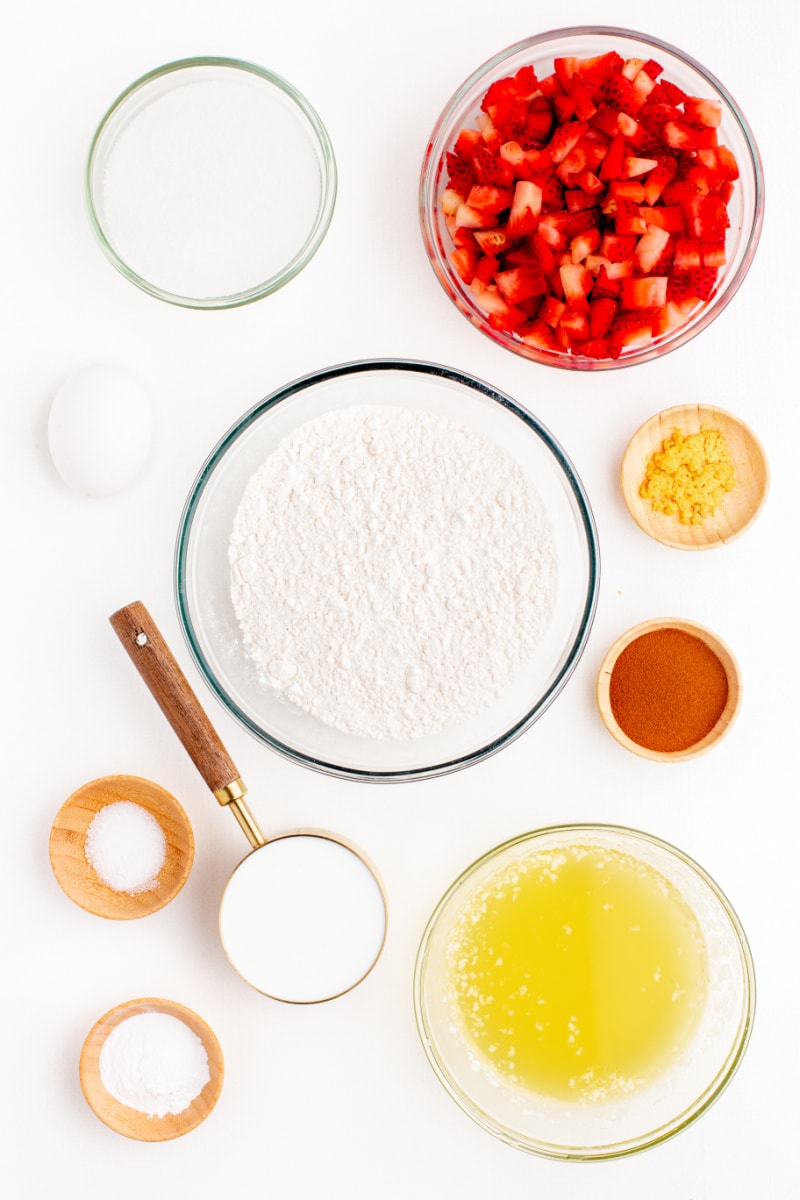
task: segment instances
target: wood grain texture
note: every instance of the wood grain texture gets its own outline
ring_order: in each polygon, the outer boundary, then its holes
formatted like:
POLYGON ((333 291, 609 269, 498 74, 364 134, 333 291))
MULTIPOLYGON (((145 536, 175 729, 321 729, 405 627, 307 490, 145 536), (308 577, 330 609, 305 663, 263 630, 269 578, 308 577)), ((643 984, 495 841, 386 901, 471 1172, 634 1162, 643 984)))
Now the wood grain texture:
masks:
POLYGON ((680 618, 660 618, 643 622, 631 628, 617 639, 606 654, 599 672, 596 687, 596 702, 606 728, 622 746, 641 757, 660 762, 678 762, 694 758, 708 751, 727 734, 741 706, 742 682, 738 663, 727 645, 712 631, 691 621, 680 618), (625 648, 638 638, 661 629, 677 629, 697 638, 710 648, 720 661, 726 673, 728 684, 728 697, 724 708, 716 724, 704 738, 684 750, 667 752, 649 749, 633 740, 620 728, 613 713, 610 696, 611 675, 618 658, 625 648))
POLYGON ((175 897, 188 878, 194 858, 194 841, 192 827, 186 814, 174 796, 156 784, 135 776, 117 775, 100 778, 84 785, 72 794, 60 809, 51 828, 49 846, 50 860, 54 875, 65 894, 80 907, 98 916, 116 920, 135 919, 158 911, 175 897), (86 857, 85 844, 88 829, 96 814, 107 805, 124 801, 136 803, 156 819, 164 832, 166 843, 165 861, 152 887, 134 894, 116 891, 102 881, 86 857))
POLYGON ((226 787, 239 778, 239 772, 145 606, 137 601, 115 612, 109 620, 125 650, 209 788, 214 792, 226 787))
POLYGON ((640 427, 629 442, 622 461, 620 479, 624 501, 636 524, 651 537, 667 546, 687 550, 702 550, 720 547, 732 541, 746 531, 756 518, 765 500, 769 485, 769 469, 765 453, 755 434, 737 417, 717 407, 695 404, 672 407, 657 414, 640 427), (678 428, 687 437, 706 429, 717 429, 725 438, 735 467, 736 481, 733 490, 724 496, 718 508, 699 525, 682 525, 678 518, 656 511, 649 500, 639 495, 649 459, 678 428))
POLYGON ((166 1141, 187 1134, 206 1119, 218 1100, 224 1079, 224 1063, 221 1047, 213 1031, 197 1013, 174 1001, 155 998, 142 998, 121 1004, 108 1012, 95 1024, 84 1042, 79 1063, 80 1084, 88 1104, 101 1121, 114 1131, 132 1139, 150 1142, 166 1141), (100 1054, 105 1040, 114 1028, 128 1018, 148 1012, 157 1012, 172 1016, 184 1022, 203 1043, 208 1058, 210 1078, 200 1093, 183 1112, 162 1116, 151 1116, 123 1104, 108 1093, 102 1082, 99 1065, 100 1054))

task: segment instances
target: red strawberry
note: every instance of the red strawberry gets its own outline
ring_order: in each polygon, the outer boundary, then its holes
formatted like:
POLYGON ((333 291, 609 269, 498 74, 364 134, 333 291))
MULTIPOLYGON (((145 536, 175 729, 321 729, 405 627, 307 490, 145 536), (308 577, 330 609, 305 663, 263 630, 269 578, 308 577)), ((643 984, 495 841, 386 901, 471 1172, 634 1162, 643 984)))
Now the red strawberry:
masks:
POLYGON ((717 272, 714 268, 704 267, 691 270, 688 274, 689 289, 701 300, 706 301, 710 299, 716 287, 717 272))
POLYGON ((601 83, 599 89, 602 96, 611 107, 630 113, 637 111, 641 104, 631 81, 621 74, 621 70, 612 70, 605 77, 601 83))
POLYGON ((643 65, 642 69, 654 82, 662 74, 663 68, 660 64, 652 59, 648 59, 643 65))
POLYGON ((446 156, 446 169, 448 180, 448 185, 465 198, 476 181, 474 172, 469 162, 460 154, 453 152, 448 152, 446 156))
POLYGON ((591 300, 589 308, 590 332, 592 338, 599 338, 606 334, 617 312, 618 306, 616 301, 609 297, 600 297, 591 300))
POLYGON ((478 182, 486 185, 504 188, 513 184, 514 176, 512 168, 498 156, 494 156, 485 145, 477 148, 472 157, 472 165, 478 182))
POLYGON ((496 273, 494 278, 504 297, 510 304, 515 305, 546 293, 548 289, 547 281, 540 267, 531 265, 518 267, 496 273))

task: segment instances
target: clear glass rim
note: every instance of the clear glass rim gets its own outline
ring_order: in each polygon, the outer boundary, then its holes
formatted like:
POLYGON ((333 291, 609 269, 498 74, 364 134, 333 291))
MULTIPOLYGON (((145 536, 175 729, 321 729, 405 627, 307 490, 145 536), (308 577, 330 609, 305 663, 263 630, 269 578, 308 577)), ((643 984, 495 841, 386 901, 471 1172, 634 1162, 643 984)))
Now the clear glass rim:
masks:
POLYGON ((598 1161, 630 1157, 667 1141, 692 1124, 719 1098, 734 1076, 744 1056, 752 1033, 756 1003, 756 978, 751 950, 742 924, 730 901, 711 875, 693 858, 673 844, 657 836, 628 826, 596 822, 558 824, 528 831, 493 847, 476 859, 459 874, 439 900, 426 924, 416 955, 413 979, 413 1005, 418 1034, 426 1056, 437 1078, 464 1113, 486 1131, 509 1145, 540 1157, 561 1161, 598 1161), (425 971, 428 947, 441 914, 459 889, 480 867, 519 845, 552 835, 589 835, 599 833, 635 839, 660 849, 686 866, 711 892, 722 908, 736 937, 742 971, 744 1001, 737 1035, 714 1078, 692 1104, 674 1118, 641 1137, 616 1144, 581 1147, 537 1142, 506 1128, 479 1107, 453 1081, 435 1049, 433 1037, 426 1018, 424 995, 425 971))
POLYGON ((477 67, 452 95, 438 117, 428 141, 421 169, 418 197, 419 215, 423 243, 437 279, 463 316, 499 345, 522 357, 541 364, 590 374, 596 371, 620 369, 656 360, 690 341, 713 321, 727 306, 738 291, 752 264, 762 231, 765 205, 763 167, 755 138, 749 123, 733 97, 716 76, 685 51, 655 36, 622 27, 581 25, 554 29, 511 44, 477 67), (435 213, 436 197, 434 193, 435 173, 446 147, 441 142, 445 128, 473 87, 515 55, 563 39, 585 38, 590 36, 616 38, 640 42, 679 60, 706 80, 723 98, 741 132, 747 148, 755 193, 753 218, 748 230, 741 260, 725 289, 706 304, 697 321, 679 329, 662 341, 641 347, 617 359, 594 359, 566 354, 556 356, 527 345, 491 328, 474 305, 467 311, 446 264, 439 255, 431 215, 435 213))
POLYGON ((296 276, 307 264, 319 248, 331 223, 337 195, 337 167, 331 140, 319 115, 303 94, 284 78, 268 69, 247 61, 223 56, 198 56, 171 61, 144 74, 129 85, 107 109, 92 138, 84 171, 84 197, 90 225, 102 251, 120 273, 141 290, 165 302, 184 308, 215 310, 237 307, 254 302, 276 291, 296 276), (284 267, 269 278, 246 290, 219 297, 194 297, 181 295, 159 287, 139 274, 119 256, 107 239, 94 202, 92 181, 95 162, 105 134, 111 122, 132 97, 157 80, 179 72, 199 68, 221 68, 253 75, 283 92, 300 110, 313 132, 322 164, 322 190, 316 219, 303 245, 284 267))
POLYGON ((367 359, 344 363, 304 375, 272 392, 234 423, 212 451, 192 485, 180 519, 174 558, 174 589, 178 616, 186 644, 203 678, 219 702, 255 738, 289 760, 328 775, 364 782, 408 782, 452 773, 492 756, 518 738, 549 708, 572 675, 585 649, 598 603, 600 566, 599 543, 594 517, 583 484, 565 451, 545 426, 503 392, 464 372, 427 361, 411 359, 367 359), (217 677, 205 655, 193 622, 187 584, 189 545, 200 500, 213 472, 232 445, 266 412, 315 384, 349 375, 385 371, 405 371, 438 376, 469 387, 511 412, 539 437, 557 461, 569 485, 586 540, 588 584, 579 622, 566 662, 536 704, 502 735, 465 755, 431 765, 402 770, 370 771, 345 766, 300 752, 271 735, 242 710, 217 677))

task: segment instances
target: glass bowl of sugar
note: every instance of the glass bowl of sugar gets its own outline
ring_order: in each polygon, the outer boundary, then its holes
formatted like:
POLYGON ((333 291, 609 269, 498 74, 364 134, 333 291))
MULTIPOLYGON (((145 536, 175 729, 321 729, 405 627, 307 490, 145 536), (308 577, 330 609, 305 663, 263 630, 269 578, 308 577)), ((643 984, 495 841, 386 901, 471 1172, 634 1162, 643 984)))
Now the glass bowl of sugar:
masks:
POLYGON ((179 60, 153 70, 130 85, 109 108, 94 135, 86 166, 85 193, 90 223, 104 253, 123 276, 152 296, 183 307, 213 309, 233 307, 262 298, 286 284, 310 261, 327 232, 335 204, 337 176, 333 150, 326 129, 313 107, 291 83, 263 67, 229 58, 205 57, 179 60))
POLYGON ((298 379, 265 398, 226 433, 202 467, 181 516, 176 555, 176 597, 184 635, 201 674, 216 697, 251 734, 277 752, 310 768, 349 779, 388 782, 432 777, 469 766, 502 749, 537 721, 566 685, 585 647, 597 603, 599 564, 597 535, 588 499, 571 461, 547 429, 515 401, 484 382, 444 366, 408 360, 366 360, 332 367, 298 379))

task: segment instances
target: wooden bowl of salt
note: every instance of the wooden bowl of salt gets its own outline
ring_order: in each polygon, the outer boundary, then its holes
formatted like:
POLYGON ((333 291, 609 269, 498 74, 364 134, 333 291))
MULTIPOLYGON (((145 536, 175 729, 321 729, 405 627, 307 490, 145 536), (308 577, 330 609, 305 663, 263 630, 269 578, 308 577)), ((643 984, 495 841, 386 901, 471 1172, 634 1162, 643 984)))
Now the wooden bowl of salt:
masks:
POLYGON ((702 550, 723 546, 743 534, 755 520, 765 500, 769 484, 769 471, 766 455, 756 435, 741 419, 713 405, 679 405, 655 414, 637 430, 627 447, 621 467, 621 485, 624 501, 637 526, 663 545, 686 550, 702 550))
POLYGON ((51 829, 49 847, 51 865, 56 879, 67 896, 83 909, 101 917, 118 920, 139 918, 158 911, 176 896, 188 878, 194 858, 193 830, 186 814, 174 796, 155 783, 135 776, 115 775, 97 779, 76 790, 59 810, 51 829))
POLYGON ((152 1142, 170 1140, 190 1132, 205 1120, 219 1099, 224 1077, 224 1065, 221 1047, 213 1031, 197 1013, 177 1002, 156 998, 144 998, 121 1003, 98 1020, 84 1041, 79 1064, 80 1083, 87 1102, 97 1117, 113 1131, 136 1140, 152 1142))

